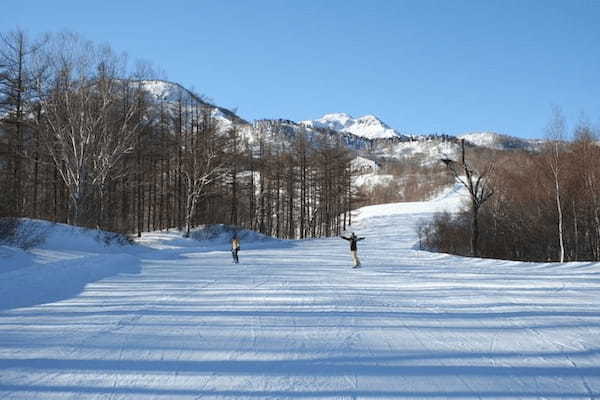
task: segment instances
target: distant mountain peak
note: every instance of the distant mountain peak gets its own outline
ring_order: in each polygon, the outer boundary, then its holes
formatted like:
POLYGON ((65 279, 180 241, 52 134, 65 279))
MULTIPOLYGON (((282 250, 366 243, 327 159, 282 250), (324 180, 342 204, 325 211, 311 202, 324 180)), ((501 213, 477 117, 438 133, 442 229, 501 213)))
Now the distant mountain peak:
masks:
POLYGON ((333 120, 348 119, 352 119, 354 118, 350 115, 342 112, 343 113, 329 113, 324 115, 321 119, 333 120))
POLYGON ((332 129, 341 132, 346 132, 369 139, 373 139, 397 137, 403 136, 390 127, 374 115, 371 114, 355 118, 346 113, 329 113, 316 120, 311 120, 301 121, 300 123, 305 126, 332 129))
POLYGON ((377 116, 369 114, 358 118, 359 119, 356 119, 357 123, 368 125, 378 125, 386 129, 392 129, 380 119, 377 116))
POLYGON ((374 121, 384 124, 377 116, 370 114, 363 116, 358 118, 358 120, 365 121, 374 121))

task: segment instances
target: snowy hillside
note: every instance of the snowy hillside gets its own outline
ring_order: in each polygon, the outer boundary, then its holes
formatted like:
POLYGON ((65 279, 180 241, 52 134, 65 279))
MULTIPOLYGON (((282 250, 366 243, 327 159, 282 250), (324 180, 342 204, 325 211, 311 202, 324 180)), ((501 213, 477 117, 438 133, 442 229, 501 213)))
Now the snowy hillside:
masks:
POLYGON ((430 140, 425 139, 413 141, 377 144, 372 151, 375 156, 384 157, 395 159, 411 159, 419 161, 424 166, 432 165, 439 162, 440 159, 445 158, 457 159, 460 152, 460 144, 455 141, 448 141, 437 139, 430 140))
POLYGON ((341 132, 347 132, 357 136, 369 139, 376 139, 396 137, 403 137, 397 132, 388 126, 375 116, 371 115, 362 116, 356 119, 345 113, 334 113, 328 114, 316 120, 309 120, 299 122, 303 125, 310 127, 328 128, 341 132))
POLYGON ((313 127, 297 123, 290 120, 278 119, 276 120, 258 120, 253 123, 254 132, 253 133, 254 137, 249 138, 250 143, 257 143, 260 139, 265 140, 278 147, 285 147, 291 144, 299 135, 303 135, 312 144, 318 146, 321 141, 325 141, 331 143, 341 143, 351 150, 356 151, 367 151, 372 145, 372 140, 367 139, 347 132, 340 132, 327 128, 317 127, 313 127))
POLYGON ((375 161, 362 157, 358 156, 351 161, 351 168, 354 174, 358 174, 370 172, 377 171, 380 167, 375 161))
POLYGON ((139 264, 138 259, 129 254, 132 248, 121 236, 62 224, 56 224, 44 221, 24 220, 17 235, 38 244, 28 252, 0 243, 0 310, 11 308, 28 306, 57 300, 77 295, 88 283, 120 273, 139 273, 139 264))
POLYGON ((360 187, 364 186, 369 189, 379 185, 387 185, 394 181, 395 177, 389 174, 368 173, 357 175, 352 177, 352 183, 353 187, 360 187))
POLYGON ((221 107, 211 104, 177 83, 160 80, 147 80, 142 82, 144 90, 152 96, 155 101, 162 101, 171 108, 176 109, 178 101, 184 101, 184 107, 191 107, 187 102, 186 96, 191 96, 197 104, 208 106, 212 109, 212 115, 219 123, 223 129, 229 128, 234 122, 239 125, 248 125, 248 123, 231 111, 221 107))
POLYGON ((457 136, 460 139, 464 139, 474 145, 499 150, 504 150, 519 149, 531 151, 539 151, 544 142, 541 140, 532 140, 524 139, 492 132, 479 132, 475 133, 470 133, 457 136))
POLYGON ((0 397, 5 400, 62 399, 298 399, 368 398, 405 399, 591 399, 600 397, 600 265, 596 263, 537 264, 458 257, 419 250, 414 226, 437 210, 458 208, 464 198, 457 186, 431 202, 389 204, 362 208, 355 213, 353 230, 367 239, 358 243, 363 269, 351 269, 347 242, 337 238, 299 241, 242 242, 241 265, 232 265, 227 242, 221 239, 200 242, 169 232, 146 234, 138 246, 97 245, 84 232, 81 242, 60 229, 56 237, 66 235, 75 241, 52 241, 30 253, 5 251, 0 262, 0 283, 0 397))
POLYGON ((369 158, 397 159, 402 160, 408 159, 417 160, 425 166, 438 162, 440 157, 452 157, 458 153, 458 139, 463 138, 475 146, 503 150, 523 149, 531 151, 539 150, 543 142, 539 140, 528 140, 490 132, 469 133, 455 137, 447 135, 436 135, 418 134, 407 136, 400 133, 387 125, 374 115, 368 115, 357 118, 345 113, 329 113, 318 119, 297 122, 281 119, 255 120, 252 125, 229 110, 209 103, 178 84, 160 80, 143 81, 145 88, 155 101, 164 103, 176 117, 177 104, 185 94, 192 96, 198 104, 211 107, 213 116, 224 131, 230 128, 235 124, 239 129, 242 139, 255 146, 262 141, 267 141, 275 148, 288 146, 301 134, 314 144, 324 140, 334 142, 340 141, 351 150, 369 158))

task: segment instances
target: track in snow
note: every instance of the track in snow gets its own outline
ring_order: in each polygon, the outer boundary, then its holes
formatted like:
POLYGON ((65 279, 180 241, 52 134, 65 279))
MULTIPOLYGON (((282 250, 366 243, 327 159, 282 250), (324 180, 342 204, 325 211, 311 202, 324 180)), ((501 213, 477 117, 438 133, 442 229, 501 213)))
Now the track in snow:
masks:
MULTIPOLYGON (((140 252, 141 273, 108 277, 87 285, 79 295, 59 301, 0 312, 0 399, 147 399, 280 398, 303 399, 345 398, 492 399, 588 399, 600 397, 600 265, 591 263, 539 264, 462 258, 416 250, 414 227, 419 218, 428 217, 436 209, 456 206, 456 194, 437 201, 368 207, 359 211, 355 230, 368 239, 358 244, 364 268, 352 270, 346 242, 336 239, 297 241, 262 249, 242 244, 241 265, 230 264, 230 254, 224 249, 177 244, 165 250, 140 252)), ((166 241, 155 242, 150 234, 146 243, 164 245, 166 241)))

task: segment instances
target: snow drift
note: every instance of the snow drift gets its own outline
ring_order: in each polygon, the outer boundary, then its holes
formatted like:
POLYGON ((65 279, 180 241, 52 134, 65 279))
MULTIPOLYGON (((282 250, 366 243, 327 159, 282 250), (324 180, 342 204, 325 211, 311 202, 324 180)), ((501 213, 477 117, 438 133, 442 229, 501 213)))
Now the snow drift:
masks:
POLYGON ((36 246, 27 252, 16 247, 5 244, 0 247, 0 310, 42 304, 72 297, 81 292, 86 284, 121 273, 140 273, 139 260, 131 254, 133 250, 124 236, 107 232, 36 220, 27 219, 22 221, 14 241, 17 245, 25 243, 36 246))

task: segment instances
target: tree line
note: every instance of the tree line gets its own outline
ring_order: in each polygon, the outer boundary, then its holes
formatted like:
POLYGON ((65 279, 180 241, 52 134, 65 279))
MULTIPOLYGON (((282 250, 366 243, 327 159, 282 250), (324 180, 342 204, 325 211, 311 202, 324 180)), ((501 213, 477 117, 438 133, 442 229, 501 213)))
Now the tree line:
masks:
MULTIPOLYGON (((467 186, 471 184, 470 203, 463 211, 456 214, 442 213, 435 216, 433 221, 422 224, 419 228, 421 243, 424 248, 462 255, 472 255, 492 258, 529 261, 567 261, 600 260, 600 144, 596 130, 588 123, 581 123, 574 128, 572 141, 565 140, 567 133, 565 120, 556 110, 547 128, 547 139, 541 152, 514 151, 508 152, 489 151, 470 154, 471 160, 455 163, 461 167, 455 169, 456 175, 461 177, 467 186), (463 170, 465 164, 470 171, 470 178, 463 170), (478 192, 473 184, 477 182, 481 185, 478 192)), ((453 161, 445 160, 451 167, 453 161)))
POLYGON ((157 81, 157 74, 146 62, 129 67, 126 55, 117 53, 107 45, 97 45, 71 33, 45 35, 31 40, 22 30, 0 34, 0 217, 28 217, 139 235, 143 232, 176 228, 188 233, 200 224, 224 223, 251 229, 280 238, 305 238, 337 234, 349 224, 353 198, 350 186, 350 162, 352 155, 341 142, 326 137, 316 142, 301 132, 283 143, 271 139, 283 125, 280 121, 263 121, 251 125, 229 113, 227 120, 222 117, 222 111, 198 95, 177 85, 157 81), (151 82, 169 86, 168 94, 152 90, 151 82))

